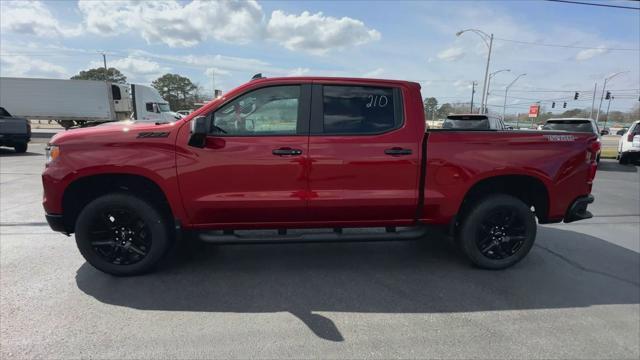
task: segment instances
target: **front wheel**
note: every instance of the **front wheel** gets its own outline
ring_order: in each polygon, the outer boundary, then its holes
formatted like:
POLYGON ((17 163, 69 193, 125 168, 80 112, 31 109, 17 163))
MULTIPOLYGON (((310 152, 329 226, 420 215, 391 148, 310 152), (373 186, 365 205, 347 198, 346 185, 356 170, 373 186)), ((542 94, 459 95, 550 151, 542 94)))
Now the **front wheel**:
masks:
POLYGON ((487 269, 502 269, 513 265, 525 257, 532 247, 536 236, 536 224, 534 214, 524 202, 512 196, 501 194, 487 196, 481 199, 474 204, 463 220, 459 234, 459 242, 464 253, 475 265, 487 269))
POLYGON ((620 165, 625 165, 629 163, 628 158, 623 154, 625 153, 621 153, 618 160, 620 165))
POLYGON ((154 206, 143 200, 128 194, 115 193, 102 196, 92 201, 81 211, 76 223, 76 243, 81 253, 89 264, 102 271, 113 275, 124 276, 140 274, 152 270, 161 260, 169 247, 171 240, 168 224, 163 216, 154 206))

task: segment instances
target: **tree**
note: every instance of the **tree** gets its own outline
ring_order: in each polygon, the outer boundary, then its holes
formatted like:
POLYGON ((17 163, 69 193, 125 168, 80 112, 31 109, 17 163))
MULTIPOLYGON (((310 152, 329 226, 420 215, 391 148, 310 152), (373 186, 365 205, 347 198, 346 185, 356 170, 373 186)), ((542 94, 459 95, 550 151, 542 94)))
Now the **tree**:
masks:
POLYGON ((426 118, 428 119, 434 115, 431 114, 433 114, 437 107, 438 103, 437 99, 433 97, 428 97, 430 98, 425 98, 423 103, 424 105, 424 109, 426 118))
POLYGON ((110 67, 106 70, 102 67, 98 68, 93 68, 88 70, 82 71, 78 74, 70 78, 76 80, 90 80, 109 81, 115 83, 119 83, 123 84, 127 82, 126 76, 121 73, 118 69, 110 67))
POLYGON ((156 89, 164 99, 168 101, 172 110, 189 109, 193 108, 195 95, 197 94, 198 86, 192 82, 189 78, 181 76, 177 74, 166 74, 153 81, 151 85, 156 89))
POLYGON ((442 118, 443 119, 447 116, 452 113, 456 113, 454 110, 454 106, 453 106, 449 103, 445 103, 444 105, 443 103, 437 111, 437 114, 438 118, 442 118))

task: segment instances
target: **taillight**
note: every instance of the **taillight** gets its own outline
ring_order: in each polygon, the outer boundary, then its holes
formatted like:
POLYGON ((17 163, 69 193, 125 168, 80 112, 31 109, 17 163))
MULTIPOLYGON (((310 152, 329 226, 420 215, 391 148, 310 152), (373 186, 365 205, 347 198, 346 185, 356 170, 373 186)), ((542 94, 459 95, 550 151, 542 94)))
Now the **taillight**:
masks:
POLYGON ((586 159, 589 164, 589 168, 588 172, 587 181, 588 184, 592 184, 596 174, 598 164, 597 163, 597 156, 601 149, 601 143, 596 139, 589 143, 589 147, 587 151, 586 159))
POLYGON ((632 142, 634 137, 634 133, 630 132, 627 137, 627 141, 630 142, 632 142))

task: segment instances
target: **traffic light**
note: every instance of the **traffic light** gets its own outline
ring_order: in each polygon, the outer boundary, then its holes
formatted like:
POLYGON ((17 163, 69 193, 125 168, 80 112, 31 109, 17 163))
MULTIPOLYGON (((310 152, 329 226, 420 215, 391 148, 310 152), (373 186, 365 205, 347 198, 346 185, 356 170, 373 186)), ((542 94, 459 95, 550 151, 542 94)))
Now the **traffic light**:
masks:
POLYGON ((556 103, 554 102, 552 102, 552 106, 550 107, 555 108, 556 103))
POLYGON ((605 99, 608 100, 609 100, 611 96, 611 92, 609 91, 607 91, 606 94, 605 99))
POLYGON ((565 101, 563 104, 563 108, 566 108, 567 104, 565 101))
POLYGON ((579 92, 575 92, 574 96, 574 100, 578 100, 579 94, 579 92))

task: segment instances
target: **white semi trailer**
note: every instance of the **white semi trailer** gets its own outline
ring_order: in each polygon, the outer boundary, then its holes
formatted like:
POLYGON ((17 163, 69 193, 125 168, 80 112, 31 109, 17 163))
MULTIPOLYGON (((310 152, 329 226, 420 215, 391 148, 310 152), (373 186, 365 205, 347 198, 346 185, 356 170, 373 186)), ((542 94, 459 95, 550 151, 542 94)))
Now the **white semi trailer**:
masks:
POLYGON ((0 77, 0 105, 13 115, 31 120, 51 120, 55 121, 65 128, 93 125, 99 123, 123 120, 131 120, 161 122, 173 122, 181 116, 171 110, 167 101, 162 98, 155 88, 134 84, 129 85, 112 83, 103 81, 23 78, 0 77))

